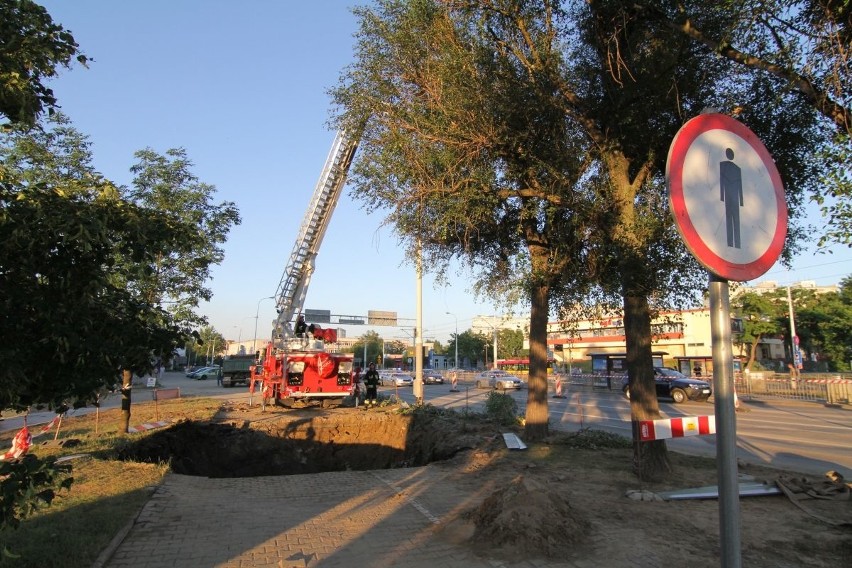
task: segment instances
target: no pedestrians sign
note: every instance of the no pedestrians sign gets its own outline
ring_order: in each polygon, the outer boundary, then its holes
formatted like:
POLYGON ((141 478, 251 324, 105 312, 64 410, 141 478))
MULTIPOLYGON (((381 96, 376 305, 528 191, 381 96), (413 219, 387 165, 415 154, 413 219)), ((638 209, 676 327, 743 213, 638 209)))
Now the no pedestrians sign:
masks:
POLYGON ((670 147, 666 169, 666 176, 670 207, 677 227, 690 251, 707 270, 723 279, 737 281, 753 280, 766 272, 775 262, 783 249, 787 228, 787 210, 783 186, 775 164, 766 148, 753 132, 737 120, 723 114, 711 113, 693 118, 680 129, 670 147))

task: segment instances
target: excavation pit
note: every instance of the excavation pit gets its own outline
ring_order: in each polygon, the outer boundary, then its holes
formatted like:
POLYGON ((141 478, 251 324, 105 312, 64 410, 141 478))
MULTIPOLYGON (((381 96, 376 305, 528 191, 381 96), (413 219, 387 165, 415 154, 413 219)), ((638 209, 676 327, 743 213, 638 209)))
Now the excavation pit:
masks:
POLYGON ((151 463, 169 463, 173 472, 186 475, 219 478, 232 478, 277 475, 289 475, 352 470, 369 470, 420 466, 450 458, 481 443, 482 432, 465 432, 466 426, 455 415, 432 412, 414 412, 407 414, 376 410, 366 411, 350 409, 287 411, 277 409, 253 419, 228 413, 221 419, 211 422, 183 421, 128 444, 119 453, 120 459, 151 463))

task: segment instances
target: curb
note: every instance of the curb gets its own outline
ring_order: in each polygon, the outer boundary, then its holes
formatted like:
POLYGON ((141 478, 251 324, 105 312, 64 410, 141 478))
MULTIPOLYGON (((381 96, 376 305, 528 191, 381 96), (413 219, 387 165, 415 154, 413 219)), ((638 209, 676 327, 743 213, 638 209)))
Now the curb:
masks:
POLYGON ((151 487, 148 501, 142 504, 137 512, 115 535, 93 563, 92 568, 104 568, 114 555, 116 551, 136 524, 140 516, 149 502, 151 497, 157 490, 159 486, 151 487))

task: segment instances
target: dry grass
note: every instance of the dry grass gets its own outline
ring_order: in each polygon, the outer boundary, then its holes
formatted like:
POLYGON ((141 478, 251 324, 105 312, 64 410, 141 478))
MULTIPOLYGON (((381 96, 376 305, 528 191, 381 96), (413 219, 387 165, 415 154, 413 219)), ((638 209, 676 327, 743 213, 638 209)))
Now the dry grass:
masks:
MULTIPOLYGON (((8 547, 17 557, 0 557, 0 566, 27 568, 90 567, 116 534, 133 519, 168 469, 168 464, 150 464, 119 461, 115 457, 117 448, 146 434, 119 435, 122 422, 120 410, 111 409, 103 412, 63 420, 58 438, 54 441, 55 429, 36 438, 29 452, 41 458, 76 456, 72 461, 74 482, 70 490, 60 492, 50 507, 43 508, 22 522, 19 529, 6 529, 0 533, 0 547, 8 547)), ((182 419, 207 420, 213 417, 220 408, 221 401, 201 398, 184 398, 160 402, 133 402, 131 426, 160 419, 174 421, 182 419)), ((8 432, 0 437, 0 442, 8 448, 15 432, 8 432)))

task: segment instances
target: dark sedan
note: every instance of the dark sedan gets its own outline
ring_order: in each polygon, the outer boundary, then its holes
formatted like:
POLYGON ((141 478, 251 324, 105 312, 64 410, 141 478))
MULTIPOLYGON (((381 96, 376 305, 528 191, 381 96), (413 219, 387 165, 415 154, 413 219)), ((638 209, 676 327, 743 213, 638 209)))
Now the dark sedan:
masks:
POLYGON ((424 384, 443 384, 444 380, 443 375, 438 371, 430 369, 424 369, 422 376, 424 384))
MULTIPOLYGON (((661 367, 655 367, 654 372, 657 398, 670 398, 676 403, 681 403, 687 400, 704 402, 712 395, 712 389, 709 382, 688 377, 675 370, 661 367)), ((630 394, 627 375, 622 378, 622 388, 625 395, 629 400, 630 394)))

